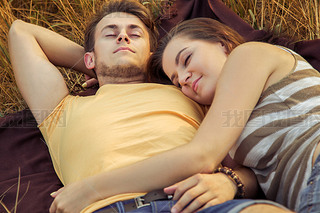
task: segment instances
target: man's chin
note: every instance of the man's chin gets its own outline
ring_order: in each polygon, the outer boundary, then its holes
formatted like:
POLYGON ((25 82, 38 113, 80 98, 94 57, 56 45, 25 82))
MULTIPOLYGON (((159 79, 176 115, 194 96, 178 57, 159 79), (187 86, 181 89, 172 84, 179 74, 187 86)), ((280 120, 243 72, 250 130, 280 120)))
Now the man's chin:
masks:
POLYGON ((138 66, 138 63, 133 60, 127 59, 121 59, 117 61, 113 64, 116 66, 138 66))
POLYGON ((99 63, 97 67, 97 74, 103 77, 118 78, 129 78, 137 76, 142 76, 144 72, 144 69, 140 67, 142 66, 137 66, 133 63, 120 63, 114 64, 111 66, 106 66, 105 64, 99 63))

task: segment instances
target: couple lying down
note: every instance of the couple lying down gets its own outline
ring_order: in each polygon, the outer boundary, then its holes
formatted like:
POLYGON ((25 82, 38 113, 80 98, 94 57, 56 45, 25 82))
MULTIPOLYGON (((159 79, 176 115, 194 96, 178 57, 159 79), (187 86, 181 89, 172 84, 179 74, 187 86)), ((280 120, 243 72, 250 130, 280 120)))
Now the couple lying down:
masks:
POLYGON ((185 22, 173 29, 156 49, 156 30, 145 8, 133 1, 112 1, 89 23, 86 33, 84 48, 49 30, 16 20, 10 29, 9 40, 10 55, 17 83, 21 92, 37 121, 48 146, 56 172, 65 187, 52 194, 54 201, 49 212, 131 212, 170 211, 174 212, 202 210, 206 212, 244 212, 255 211, 259 208, 266 211, 289 211, 283 207, 269 201, 231 200, 235 196, 254 196, 257 188, 256 179, 268 197, 294 210, 303 212, 309 205, 304 197, 318 184, 307 180, 316 176, 318 149, 316 99, 318 73, 299 56, 290 50, 262 43, 246 43, 232 30, 210 19, 197 19, 185 22), (81 97, 70 95, 63 79, 56 66, 70 67, 98 79, 100 87, 95 96, 81 97), (151 77, 168 77, 175 86, 146 83, 145 72, 151 77), (173 195, 173 200, 162 193, 143 195, 165 187, 164 193, 173 195), (214 172, 220 163, 233 169, 221 168, 214 172), (212 106, 208 111, 196 103, 212 106), (152 50, 154 54, 149 62, 151 66, 147 69, 147 63, 152 50), (253 173, 243 166, 252 168, 253 173), (232 201, 214 206, 228 200, 232 201), (174 86, 181 87, 182 92, 174 86))

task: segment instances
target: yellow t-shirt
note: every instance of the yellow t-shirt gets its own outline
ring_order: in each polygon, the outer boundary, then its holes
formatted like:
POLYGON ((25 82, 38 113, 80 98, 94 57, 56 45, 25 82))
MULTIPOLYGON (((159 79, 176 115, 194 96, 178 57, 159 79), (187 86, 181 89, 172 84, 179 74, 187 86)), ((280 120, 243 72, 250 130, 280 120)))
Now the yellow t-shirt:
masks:
MULTIPOLYGON (((101 87, 94 96, 82 97, 70 95, 63 99, 55 109, 39 126, 48 146, 56 173, 64 185, 79 181, 85 178, 105 171, 109 171, 132 164, 189 142, 193 137, 200 123, 204 117, 203 109, 197 104, 182 94, 180 90, 172 86, 156 84, 109 84, 101 87)), ((114 196, 97 202, 86 208, 82 212, 91 212, 112 203, 122 200, 130 199, 141 195, 141 193, 128 193, 114 196)))

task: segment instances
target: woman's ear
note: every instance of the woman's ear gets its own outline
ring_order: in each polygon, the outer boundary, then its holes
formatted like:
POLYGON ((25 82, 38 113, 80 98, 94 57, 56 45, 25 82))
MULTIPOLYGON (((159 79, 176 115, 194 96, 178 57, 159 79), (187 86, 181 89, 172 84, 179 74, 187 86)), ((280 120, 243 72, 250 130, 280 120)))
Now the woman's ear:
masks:
POLYGON ((220 42, 221 48, 223 48, 224 51, 226 55, 229 55, 230 53, 227 48, 225 44, 222 42, 220 42))
POLYGON ((86 66, 87 69, 91 69, 91 70, 95 68, 95 62, 94 53, 92 52, 86 52, 84 56, 84 62, 86 66))

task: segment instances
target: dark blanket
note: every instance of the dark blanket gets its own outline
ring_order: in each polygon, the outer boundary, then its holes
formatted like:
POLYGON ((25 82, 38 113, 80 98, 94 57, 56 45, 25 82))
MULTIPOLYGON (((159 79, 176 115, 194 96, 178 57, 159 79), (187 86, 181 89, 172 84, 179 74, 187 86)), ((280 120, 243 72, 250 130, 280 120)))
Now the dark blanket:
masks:
MULTIPOLYGON (((47 212, 53 199, 51 198, 50 193, 57 190, 62 186, 54 171, 48 151, 43 138, 30 111, 26 110, 10 115, 0 119, 0 191, 1 197, 0 199, 9 210, 12 210, 15 206, 17 197, 18 203, 17 208, 18 212, 47 212), (17 191, 19 191, 18 197, 17 195, 17 191)), ((0 212, 6 212, 2 206, 0 208, 0 212)))
MULTIPOLYGON (((17 212, 29 212, 36 213, 48 212, 49 207, 53 199, 48 195, 52 192, 60 188, 62 185, 55 174, 46 145, 40 132, 32 115, 27 109, 23 111, 0 119, 0 200, 10 211, 15 207, 17 192, 19 189, 18 199, 17 212)), ((219 0, 176 0, 175 8, 170 15, 171 19, 163 19, 159 28, 162 36, 177 23, 183 20, 198 17, 210 17, 218 20, 228 25, 236 30, 248 40, 265 40, 268 36, 266 32, 254 30, 234 13, 229 9, 219 0)), ((317 54, 320 48, 320 40, 315 40, 311 41, 302 41, 295 44, 290 44, 289 48, 293 49, 299 53, 308 60, 316 68, 320 71, 320 54, 317 54)), ((272 42, 282 45, 288 43, 285 37, 272 42)), ((6 212, 4 208, 0 204, 0 212, 6 212)), ((88 94, 92 94, 91 90, 88 94)))

